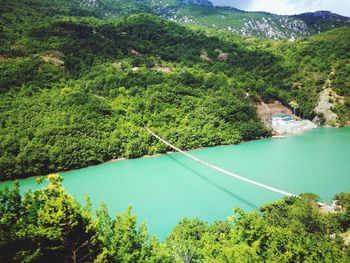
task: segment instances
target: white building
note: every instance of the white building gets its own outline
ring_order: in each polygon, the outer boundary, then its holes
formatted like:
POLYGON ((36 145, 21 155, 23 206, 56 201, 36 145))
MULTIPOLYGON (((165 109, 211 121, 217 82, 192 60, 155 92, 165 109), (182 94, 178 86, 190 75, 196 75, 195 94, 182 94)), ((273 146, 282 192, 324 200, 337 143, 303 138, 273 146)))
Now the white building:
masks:
POLYGON ((295 120, 292 115, 284 114, 276 114, 272 116, 271 121, 273 131, 280 135, 290 134, 294 134, 303 132, 317 127, 315 124, 308 120, 295 120))
POLYGON ((295 123, 295 120, 290 115, 286 114, 276 114, 272 116, 272 126, 281 126, 295 123))

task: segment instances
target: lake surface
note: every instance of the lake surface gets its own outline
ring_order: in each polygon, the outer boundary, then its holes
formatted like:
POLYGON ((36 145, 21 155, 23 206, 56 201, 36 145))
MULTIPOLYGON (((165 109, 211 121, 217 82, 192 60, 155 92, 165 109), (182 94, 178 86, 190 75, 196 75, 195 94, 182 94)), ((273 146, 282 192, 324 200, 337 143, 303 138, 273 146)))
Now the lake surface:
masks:
MULTIPOLYGON (((124 161, 111 162, 78 170, 61 173, 64 178, 63 185, 68 192, 76 197, 79 201, 84 202, 86 194, 90 196, 95 209, 103 200, 107 205, 112 215, 125 210, 129 205, 133 205, 133 211, 137 216, 139 222, 146 221, 150 234, 156 234, 162 239, 168 234, 178 221, 185 217, 198 218, 211 222, 231 216, 233 207, 239 207, 247 211, 251 211, 268 202, 282 198, 279 195, 246 183, 212 170, 178 153, 124 161)), ((294 193, 311 192, 318 194, 325 201, 331 201, 334 194, 343 191, 350 191, 350 128, 334 129, 323 128, 282 139, 267 139, 245 143, 240 145, 223 146, 193 150, 192 154, 204 160, 248 178, 294 193)), ((35 182, 35 177, 20 180, 22 191, 40 188, 35 182)), ((0 189, 14 183, 9 181, 0 183, 0 189)))

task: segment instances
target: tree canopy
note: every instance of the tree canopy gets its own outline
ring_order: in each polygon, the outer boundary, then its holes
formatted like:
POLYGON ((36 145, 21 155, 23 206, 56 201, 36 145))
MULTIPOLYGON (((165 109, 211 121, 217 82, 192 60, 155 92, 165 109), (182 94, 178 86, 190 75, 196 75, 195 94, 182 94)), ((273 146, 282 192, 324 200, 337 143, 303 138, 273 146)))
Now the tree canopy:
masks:
POLYGON ((7 188, 0 192, 0 262, 157 262, 348 262, 350 258, 349 246, 344 243, 342 233, 348 231, 350 219, 348 215, 349 201, 349 193, 341 193, 335 197, 344 210, 333 214, 321 213, 310 200, 298 198, 286 198, 266 205, 251 213, 246 213, 239 209, 234 209, 233 214, 229 219, 209 224, 199 219, 186 218, 179 222, 164 241, 160 241, 155 237, 150 237, 144 224, 139 224, 130 209, 111 218, 105 203, 93 212, 88 198, 83 207, 71 196, 67 194, 61 185, 62 177, 51 174, 48 178, 49 183, 47 187, 21 195, 18 182, 11 190, 7 188))
POLYGON ((240 37, 226 32, 192 29, 146 14, 102 18, 90 8, 84 8, 76 1, 60 1, 52 5, 42 0, 18 0, 14 1, 2 1, 2 11, 0 15, 0 131, 0 180, 12 179, 83 167, 116 158, 132 158, 144 155, 164 152, 168 149, 151 138, 142 127, 149 126, 175 145, 185 149, 207 146, 231 144, 271 135, 257 116, 255 102, 279 99, 287 106, 292 102, 297 115, 307 118, 313 118, 319 94, 327 79, 331 80, 337 93, 344 96, 344 101, 333 108, 339 115, 339 121, 344 124, 350 120, 349 90, 347 84, 347 63, 349 55, 350 28, 336 29, 311 38, 300 39, 292 43, 285 41, 273 41, 240 37))

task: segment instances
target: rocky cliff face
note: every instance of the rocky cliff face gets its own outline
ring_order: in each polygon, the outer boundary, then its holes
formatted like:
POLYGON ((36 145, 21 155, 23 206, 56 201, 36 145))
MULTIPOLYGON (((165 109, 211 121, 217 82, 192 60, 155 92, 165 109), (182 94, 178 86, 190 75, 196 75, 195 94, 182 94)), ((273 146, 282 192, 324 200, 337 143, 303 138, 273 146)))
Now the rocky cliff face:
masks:
POLYGON ((181 0, 179 1, 187 4, 201 5, 199 6, 202 6, 213 7, 213 3, 207 0, 181 0))
POLYGON ((230 26, 226 29, 228 30, 244 36, 257 36, 272 39, 288 39, 293 40, 298 37, 311 35, 307 25, 304 21, 292 18, 287 16, 267 15, 268 16, 263 16, 257 19, 244 18, 241 26, 232 27, 230 26))
POLYGON ((82 4, 101 10, 101 14, 105 16, 122 15, 138 12, 149 12, 155 14, 172 21, 199 25, 216 29, 222 29, 242 35, 247 36, 256 36, 271 39, 285 39, 294 40, 295 38, 308 36, 329 30, 337 27, 350 26, 350 18, 342 16, 326 11, 321 11, 291 16, 281 16, 263 12, 248 12, 229 7, 216 7, 208 0, 131 0, 126 2, 122 0, 81 0, 82 4))
POLYGON ((242 35, 247 36, 255 36, 272 39, 285 39, 294 40, 295 38, 308 36, 339 27, 350 26, 350 18, 342 16, 326 11, 321 11, 313 13, 308 13, 292 16, 283 16, 262 12, 247 12, 233 8, 221 7, 214 7, 204 4, 198 8, 193 6, 194 2, 203 2, 201 1, 182 1, 193 5, 185 6, 169 6, 166 8, 157 9, 157 13, 164 18, 169 19, 173 21, 189 23, 205 26, 217 29, 222 29, 242 35))
POLYGON ((314 118, 313 122, 319 125, 332 126, 337 126, 337 125, 336 121, 338 116, 332 111, 332 107, 335 105, 335 100, 339 99, 338 98, 338 95, 330 88, 326 88, 320 93, 319 100, 317 107, 315 108, 315 112, 318 115, 314 118))

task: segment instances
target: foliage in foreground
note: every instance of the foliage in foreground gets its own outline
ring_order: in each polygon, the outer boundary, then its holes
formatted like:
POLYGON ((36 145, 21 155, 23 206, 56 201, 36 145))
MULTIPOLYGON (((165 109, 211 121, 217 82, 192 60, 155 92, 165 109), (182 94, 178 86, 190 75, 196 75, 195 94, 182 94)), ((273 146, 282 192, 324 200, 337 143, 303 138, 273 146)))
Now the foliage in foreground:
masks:
POLYGON ((62 179, 57 175, 49 175, 49 186, 39 190, 20 195, 18 182, 12 189, 6 189, 0 193, 0 262, 7 262, 349 262, 350 256, 349 248, 338 234, 345 231, 349 228, 350 216, 346 209, 350 208, 350 193, 343 193, 338 196, 340 204, 345 212, 337 214, 321 214, 310 202, 296 198, 288 198, 266 205, 258 211, 247 214, 238 209, 234 209, 234 215, 227 220, 209 224, 198 219, 183 219, 162 243, 154 237, 150 238, 144 224, 138 225, 130 208, 122 214, 117 214, 115 218, 111 218, 104 203, 92 215, 90 201, 83 207, 72 197, 66 193, 60 183, 62 179))

